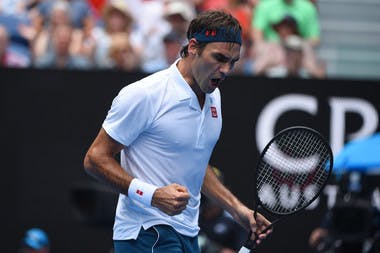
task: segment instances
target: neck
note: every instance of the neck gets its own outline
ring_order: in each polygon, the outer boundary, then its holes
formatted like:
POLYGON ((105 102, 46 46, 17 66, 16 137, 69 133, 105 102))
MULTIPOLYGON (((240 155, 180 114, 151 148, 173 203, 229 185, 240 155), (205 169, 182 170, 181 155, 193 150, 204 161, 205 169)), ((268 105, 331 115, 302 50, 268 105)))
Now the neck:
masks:
POLYGON ((183 58, 177 63, 177 67, 180 73, 196 95, 201 108, 203 107, 205 99, 205 93, 200 89, 199 85, 195 80, 191 70, 191 55, 187 57, 183 58))

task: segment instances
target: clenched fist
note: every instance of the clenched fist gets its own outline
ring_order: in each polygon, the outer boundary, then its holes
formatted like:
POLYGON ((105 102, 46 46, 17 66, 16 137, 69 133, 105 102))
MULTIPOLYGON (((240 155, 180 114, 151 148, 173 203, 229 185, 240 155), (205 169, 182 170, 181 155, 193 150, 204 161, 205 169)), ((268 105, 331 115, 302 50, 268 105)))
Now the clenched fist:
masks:
POLYGON ((157 189, 156 190, 153 195, 152 202, 152 206, 156 207, 165 213, 171 216, 179 214, 185 209, 187 204, 190 197, 189 193, 185 187, 177 184, 171 184, 157 189))

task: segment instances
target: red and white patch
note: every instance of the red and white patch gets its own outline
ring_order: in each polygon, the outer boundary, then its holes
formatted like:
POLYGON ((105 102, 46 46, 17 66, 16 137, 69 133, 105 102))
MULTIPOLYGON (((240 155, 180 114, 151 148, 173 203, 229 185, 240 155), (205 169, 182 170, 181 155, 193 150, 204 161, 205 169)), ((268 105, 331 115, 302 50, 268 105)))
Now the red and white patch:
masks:
POLYGON ((217 118, 218 117, 216 107, 211 106, 210 108, 211 110, 211 114, 213 118, 217 118))
POLYGON ((140 195, 141 196, 144 194, 143 191, 139 190, 136 190, 136 194, 140 195))

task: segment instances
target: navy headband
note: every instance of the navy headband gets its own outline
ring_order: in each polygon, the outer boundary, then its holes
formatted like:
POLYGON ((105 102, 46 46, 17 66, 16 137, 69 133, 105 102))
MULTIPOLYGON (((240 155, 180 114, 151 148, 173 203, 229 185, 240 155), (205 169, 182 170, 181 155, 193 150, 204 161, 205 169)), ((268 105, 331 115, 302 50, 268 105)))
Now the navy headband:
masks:
POLYGON ((194 38, 199 42, 204 42, 208 43, 213 42, 228 42, 237 43, 241 45, 242 43, 241 34, 240 30, 236 31, 234 31, 231 29, 228 30, 224 28, 220 28, 218 29, 204 29, 199 32, 192 35, 192 38, 194 38))

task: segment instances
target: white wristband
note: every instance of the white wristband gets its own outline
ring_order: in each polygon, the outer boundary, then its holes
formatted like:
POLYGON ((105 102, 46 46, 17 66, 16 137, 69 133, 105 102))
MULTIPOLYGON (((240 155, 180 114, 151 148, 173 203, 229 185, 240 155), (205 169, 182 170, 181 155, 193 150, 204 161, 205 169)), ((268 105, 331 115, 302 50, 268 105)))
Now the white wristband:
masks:
POLYGON ((151 206, 151 202, 155 191, 158 187, 142 181, 136 178, 134 178, 131 182, 129 187, 128 190, 128 196, 132 199, 142 203, 147 206, 151 206))

